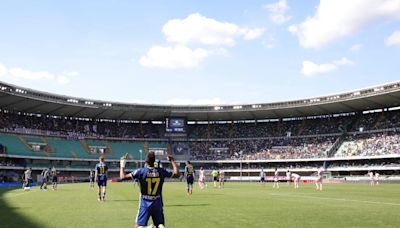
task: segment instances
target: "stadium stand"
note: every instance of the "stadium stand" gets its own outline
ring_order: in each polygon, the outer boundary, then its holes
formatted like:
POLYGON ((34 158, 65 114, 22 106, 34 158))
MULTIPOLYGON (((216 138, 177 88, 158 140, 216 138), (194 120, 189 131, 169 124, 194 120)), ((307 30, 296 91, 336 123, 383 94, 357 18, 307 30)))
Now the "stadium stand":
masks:
MULTIPOLYGON (((383 114, 377 113, 362 115, 357 118, 353 115, 346 117, 342 116, 324 119, 323 118, 298 120, 291 121, 255 124, 251 123, 212 124, 191 126, 191 132, 207 132, 205 138, 201 138, 201 134, 197 134, 191 139, 191 133, 186 140, 190 140, 191 159, 198 160, 235 159, 253 160, 262 159, 289 159, 322 158, 329 157, 333 145, 341 136, 346 135, 336 153, 332 153, 335 157, 358 156, 369 156, 391 154, 398 154, 399 136, 397 132, 393 131, 398 125, 399 110, 383 114), (360 131, 346 132, 350 122, 357 122, 350 129, 357 129, 360 131), (367 132, 374 129, 375 134, 367 132), (391 131, 383 134, 379 131, 391 131), (287 131, 284 137, 282 131, 287 131), (293 130, 293 135, 288 129, 293 130), (213 139, 208 136, 215 136, 213 139), (277 131, 278 128, 283 130, 277 131)), ((2 133, 0 143, 6 146, 11 154, 23 154, 33 156, 46 156, 50 153, 55 157, 92 158, 98 157, 98 152, 92 152, 90 148, 104 148, 112 158, 117 158, 128 152, 132 158, 138 159, 140 155, 139 151, 151 148, 166 148, 166 143, 154 143, 146 144, 144 139, 137 141, 126 141, 124 132, 116 136, 116 141, 102 135, 86 134, 89 132, 77 132, 76 129, 84 129, 87 123, 75 122, 76 128, 64 127, 63 123, 70 127, 70 123, 56 119, 33 118, 29 123, 33 123, 37 128, 24 128, 22 132, 20 126, 9 122, 10 126, 18 126, 14 128, 9 128, 2 126, 4 132, 16 132, 25 134, 10 134, 2 133), (38 128, 42 125, 34 123, 37 120, 51 122, 57 126, 54 130, 48 126, 44 129, 38 128), (48 146, 38 152, 32 151, 31 144, 43 144, 48 146), (54 137, 60 129, 69 129, 73 132, 67 132, 59 137, 54 137), (43 133, 48 136, 35 136, 28 133, 43 133)), ((22 117, 2 113, 1 118, 4 122, 14 119, 18 121, 22 117)), ((152 137, 157 137, 154 131, 162 126, 153 125, 145 131, 151 132, 152 137)), ((157 133, 158 140, 164 140, 161 134, 157 133)), ((108 128, 104 128, 106 133, 108 128)))
MULTIPOLYGON (((397 167, 400 156, 400 114, 397 97, 400 97, 400 83, 393 83, 386 86, 333 96, 285 102, 255 105, 243 105, 239 111, 233 107, 202 107, 136 106, 115 103, 112 109, 101 105, 101 101, 93 101, 97 106, 91 107, 74 103, 72 107, 68 102, 69 97, 45 94, 27 89, 22 98, 14 92, 15 88, 9 85, 3 85, 0 93, 4 96, 0 101, 0 161, 3 167, 18 167, 22 169, 29 166, 39 169, 43 167, 54 166, 71 175, 71 171, 86 176, 89 169, 94 167, 100 154, 104 154, 110 163, 111 170, 116 171, 118 159, 127 152, 131 168, 140 167, 147 151, 155 151, 158 155, 158 159, 164 160, 167 152, 175 153, 188 150, 181 160, 190 159, 196 168, 202 166, 208 169, 220 168, 231 169, 233 173, 244 165, 251 175, 257 174, 260 168, 298 169, 311 171, 322 166, 345 172, 350 175, 349 167, 356 167, 364 173, 364 165, 370 163, 382 168, 397 167), (171 117, 173 112, 185 115, 187 125, 185 134, 167 134, 165 118, 171 117), (29 112, 35 110, 27 106, 26 99, 39 107, 51 107, 43 114, 29 112), (90 117, 79 114, 89 112, 90 117), (53 110, 62 110, 62 115, 53 110), (35 99, 40 96, 40 101, 35 99)), ((394 168, 390 172, 398 172, 400 169, 394 168)))

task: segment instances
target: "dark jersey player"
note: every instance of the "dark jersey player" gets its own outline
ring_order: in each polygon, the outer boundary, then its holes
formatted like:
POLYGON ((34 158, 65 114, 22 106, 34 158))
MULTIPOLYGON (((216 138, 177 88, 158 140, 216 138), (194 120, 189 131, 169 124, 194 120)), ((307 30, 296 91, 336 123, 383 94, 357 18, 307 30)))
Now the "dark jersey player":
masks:
POLYGON ((192 194, 193 188, 194 177, 195 173, 194 167, 191 165, 190 161, 186 161, 185 164, 186 164, 185 169, 184 175, 186 179, 187 183, 187 191, 189 196, 193 195, 192 194))
POLYGON ((57 190, 58 179, 57 174, 57 169, 56 171, 55 167, 52 167, 51 171, 52 183, 52 189, 53 191, 57 190))
POLYGON ((104 163, 104 156, 100 156, 98 165, 97 163, 95 169, 95 177, 98 184, 98 193, 99 197, 98 200, 101 201, 105 201, 106 189, 107 183, 107 179, 108 167, 106 163, 104 163))
POLYGON ((164 179, 179 175, 179 171, 175 162, 172 156, 168 155, 167 158, 171 163, 173 167, 173 172, 168 171, 164 168, 154 167, 155 160, 155 156, 154 152, 149 152, 146 156, 146 166, 138 169, 131 173, 126 174, 124 169, 125 167, 126 161, 124 157, 121 158, 120 165, 120 178, 123 179, 135 179, 135 178, 139 181, 141 190, 140 203, 138 214, 137 213, 135 228, 146 227, 150 216, 152 217, 153 223, 156 227, 164 227, 165 223, 163 210, 162 195, 162 191, 164 179))
POLYGON ((41 191, 43 188, 43 190, 47 190, 47 183, 49 178, 50 170, 47 168, 45 168, 41 173, 42 179, 42 183, 40 187, 41 191))

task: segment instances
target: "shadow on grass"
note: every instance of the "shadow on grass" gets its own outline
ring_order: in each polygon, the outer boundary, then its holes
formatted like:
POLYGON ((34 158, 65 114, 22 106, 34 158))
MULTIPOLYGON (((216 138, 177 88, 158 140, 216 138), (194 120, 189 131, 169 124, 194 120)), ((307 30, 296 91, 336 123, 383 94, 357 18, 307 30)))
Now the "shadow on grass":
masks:
POLYGON ((174 204, 172 205, 166 205, 163 207, 192 207, 196 206, 194 207, 201 206, 208 206, 212 204, 174 204))
MULTIPOLYGON (((39 224, 35 223, 22 215, 17 211, 19 211, 25 209, 22 207, 16 207, 12 205, 9 205, 7 201, 5 200, 8 199, 4 196, 6 192, 17 189, 19 188, 0 188, 0 227, 4 228, 13 227, 35 228, 44 227, 39 224)), ((21 194, 23 194, 21 188, 21 194)))

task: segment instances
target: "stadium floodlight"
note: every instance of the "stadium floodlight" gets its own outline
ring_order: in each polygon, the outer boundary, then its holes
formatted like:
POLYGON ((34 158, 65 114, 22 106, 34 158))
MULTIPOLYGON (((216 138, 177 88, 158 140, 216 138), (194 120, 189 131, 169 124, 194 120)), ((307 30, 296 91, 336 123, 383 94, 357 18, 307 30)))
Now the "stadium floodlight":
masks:
MULTIPOLYGON (((15 91, 19 93, 26 94, 27 92, 21 89, 16 89, 15 91)), ((4 88, 4 87, 3 86, 3 88, 4 88)))
POLYGON ((80 102, 76 99, 67 99, 67 102, 74 103, 78 103, 80 102))

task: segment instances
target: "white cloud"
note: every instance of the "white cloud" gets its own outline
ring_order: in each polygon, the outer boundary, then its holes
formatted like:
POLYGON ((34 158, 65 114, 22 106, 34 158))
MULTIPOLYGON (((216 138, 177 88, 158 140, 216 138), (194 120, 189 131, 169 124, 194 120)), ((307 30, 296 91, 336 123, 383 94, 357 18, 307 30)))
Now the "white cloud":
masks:
POLYGON ((363 46, 362 44, 355 44, 351 46, 349 50, 355 52, 361 50, 363 46))
POLYGON ((198 48, 193 50, 185 46, 181 45, 177 45, 173 47, 154 46, 149 49, 146 55, 141 57, 139 60, 140 64, 145 67, 151 67, 172 69, 181 68, 188 68, 197 67, 201 61, 209 55, 209 52, 203 49, 198 48))
POLYGON ((70 78, 64 75, 59 75, 56 80, 57 80, 57 83, 61 84, 59 85, 64 85, 69 84, 71 80, 70 79, 70 78))
POLYGON ((12 77, 17 78, 31 80, 40 80, 45 79, 50 80, 54 80, 55 76, 52 74, 48 72, 34 72, 29 70, 25 70, 25 69, 15 67, 8 70, 8 72, 12 77))
POLYGON ((265 5, 264 6, 269 12, 270 10, 270 18, 273 22, 277 24, 281 24, 286 22, 291 19, 291 16, 286 15, 286 12, 289 8, 286 0, 278 0, 280 1, 271 4, 265 5))
POLYGON ((337 66, 331 63, 327 64, 317 64, 311 61, 303 61, 302 66, 302 73, 306 76, 312 76, 317 74, 324 73, 335 70, 337 66))
POLYGON ((7 74, 8 71, 6 66, 2 64, 0 64, 0 77, 7 74))
POLYGON ((139 64, 145 67, 163 68, 172 69, 197 67, 204 59, 211 55, 228 55, 224 46, 233 46, 237 38, 241 38, 245 40, 253 40, 262 36, 264 32, 264 28, 253 28, 241 27, 235 24, 227 22, 221 22, 214 19, 205 17, 198 13, 193 13, 182 19, 174 19, 170 20, 163 26, 162 30, 168 42, 173 43, 165 46, 157 45, 150 48, 145 55, 141 56, 139 60, 139 64), (204 47, 206 44, 208 47, 204 47))
POLYGON ((74 71, 70 72, 63 72, 64 75, 74 77, 74 76, 78 76, 80 74, 77 72, 74 71))
POLYGON ((297 36, 300 45, 306 48, 318 48, 328 44, 336 40, 350 35, 374 23, 381 21, 393 20, 400 19, 400 0, 334 0, 320 0, 317 10, 314 16, 306 18, 305 20, 299 24, 292 25, 288 28, 291 33, 297 36))
POLYGON ((354 62, 344 57, 342 57, 342 58, 338 60, 334 60, 333 63, 336 65, 350 65, 354 64, 354 62))
POLYGON ((137 104, 150 104, 152 103, 141 99, 131 99, 133 100, 129 100, 128 103, 137 104))
POLYGON ((274 36, 270 35, 267 39, 262 42, 263 46, 267 48, 267 49, 271 49, 275 47, 276 43, 276 38, 275 40, 274 36))
POLYGON ((5 77, 3 78, 7 80, 7 79, 15 81, 22 80, 39 81, 37 80, 46 81, 50 81, 55 82, 61 85, 64 85, 70 83, 70 77, 75 76, 79 75, 78 74, 77 72, 65 72, 57 76, 49 72, 43 71, 33 71, 25 69, 18 67, 7 68, 4 64, 0 64, 0 76, 5 77))
POLYGON ((252 29, 244 28, 239 30, 240 34, 242 34, 244 40, 253 40, 258 38, 261 37, 265 30, 264 28, 258 28, 252 29))
POLYGON ((183 44, 187 44, 191 43, 209 45, 226 45, 231 46, 235 44, 235 39, 238 37, 242 37, 243 39, 250 40, 258 38, 263 34, 264 30, 263 28, 255 28, 253 29, 239 26, 235 24, 227 22, 221 22, 211 18, 208 18, 198 13, 194 13, 183 19, 173 19, 169 21, 163 26, 162 31, 165 34, 167 41, 183 44))
POLYGON ((396 46, 396 45, 400 46, 400 31, 394 31, 390 36, 385 39, 385 42, 386 46, 396 46))
POLYGON ((216 105, 223 104, 222 100, 220 98, 216 97, 215 98, 205 99, 194 99, 178 98, 174 98, 167 101, 167 104, 172 105, 216 105))
POLYGON ((343 65, 352 65, 354 61, 348 60, 349 59, 343 57, 342 59, 332 61, 331 63, 319 64, 307 60, 302 62, 302 71, 301 69, 302 74, 308 77, 310 77, 318 74, 330 72, 336 70, 338 66, 343 65))

